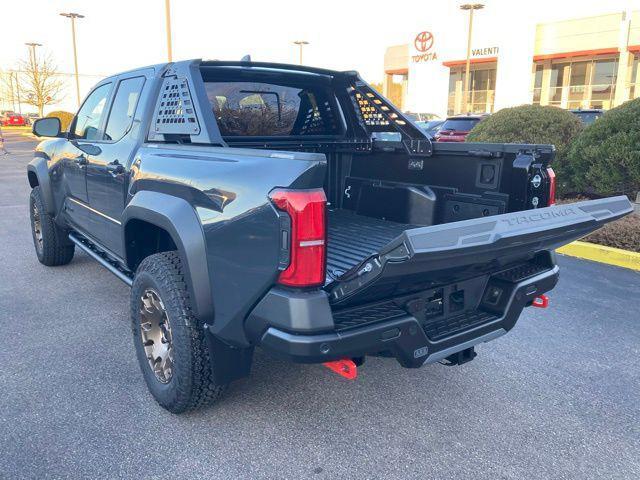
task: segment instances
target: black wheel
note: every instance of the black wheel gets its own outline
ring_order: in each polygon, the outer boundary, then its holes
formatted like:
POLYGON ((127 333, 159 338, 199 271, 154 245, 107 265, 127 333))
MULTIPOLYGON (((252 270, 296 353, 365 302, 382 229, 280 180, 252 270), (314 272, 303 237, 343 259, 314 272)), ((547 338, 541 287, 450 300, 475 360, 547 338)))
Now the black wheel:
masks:
POLYGON ((211 404, 219 398, 226 389, 226 385, 216 384, 213 378, 209 353, 202 324, 193 315, 190 308, 188 291, 185 284, 180 258, 177 252, 167 252, 152 255, 144 259, 137 270, 132 287, 130 304, 133 336, 137 357, 144 377, 151 394, 162 407, 174 413, 180 413, 211 404))
POLYGON ((72 259, 74 255, 75 246, 67 237, 65 232, 55 222, 52 216, 46 212, 45 206, 42 197, 41 188, 38 186, 32 189, 30 197, 30 217, 33 241, 38 259, 41 263, 47 266, 56 266, 68 264, 72 259))

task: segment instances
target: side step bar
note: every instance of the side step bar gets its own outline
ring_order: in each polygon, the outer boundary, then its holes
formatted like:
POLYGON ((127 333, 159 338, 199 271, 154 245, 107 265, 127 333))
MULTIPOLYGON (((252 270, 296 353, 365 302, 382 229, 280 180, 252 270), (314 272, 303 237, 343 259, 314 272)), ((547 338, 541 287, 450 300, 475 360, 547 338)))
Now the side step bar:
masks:
POLYGON ((106 253, 98 248, 87 239, 72 232, 68 237, 71 241, 87 254, 99 263, 131 288, 133 281, 133 277, 132 273, 123 269, 114 261, 109 258, 106 253))

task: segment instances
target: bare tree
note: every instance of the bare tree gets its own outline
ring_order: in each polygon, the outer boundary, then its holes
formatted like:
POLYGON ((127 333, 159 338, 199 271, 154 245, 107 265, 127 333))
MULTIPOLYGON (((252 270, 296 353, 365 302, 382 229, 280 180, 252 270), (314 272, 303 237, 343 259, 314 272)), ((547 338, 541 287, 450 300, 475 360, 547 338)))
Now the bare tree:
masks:
POLYGON ((17 76, 15 72, 9 71, 0 71, 0 104, 2 105, 3 109, 16 110, 16 95, 15 91, 17 76))
POLYGON ((28 60, 19 62, 21 95, 23 102, 37 107, 40 116, 43 116, 43 110, 46 105, 55 104, 62 100, 65 83, 58 72, 57 68, 50 55, 38 58, 34 53, 28 60))

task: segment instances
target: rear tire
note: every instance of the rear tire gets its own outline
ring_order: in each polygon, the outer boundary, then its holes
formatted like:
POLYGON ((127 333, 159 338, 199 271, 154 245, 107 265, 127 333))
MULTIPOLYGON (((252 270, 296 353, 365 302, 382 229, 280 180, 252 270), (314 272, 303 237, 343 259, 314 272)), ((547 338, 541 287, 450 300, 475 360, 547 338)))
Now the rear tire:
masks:
POLYGON ((34 245, 38 259, 41 263, 47 266, 58 266, 68 264, 73 258, 75 249, 75 245, 68 240, 66 232, 57 225, 51 215, 47 213, 43 199, 40 187, 37 186, 31 190, 30 201, 30 215, 32 235, 34 245))
POLYGON ((133 337, 138 360, 146 383, 155 400, 163 407, 173 413, 180 413, 213 404, 224 392, 227 385, 216 383, 213 377, 209 351, 202 323, 192 313, 180 258, 177 252, 165 252, 149 256, 142 261, 136 272, 131 291, 130 305, 133 337))

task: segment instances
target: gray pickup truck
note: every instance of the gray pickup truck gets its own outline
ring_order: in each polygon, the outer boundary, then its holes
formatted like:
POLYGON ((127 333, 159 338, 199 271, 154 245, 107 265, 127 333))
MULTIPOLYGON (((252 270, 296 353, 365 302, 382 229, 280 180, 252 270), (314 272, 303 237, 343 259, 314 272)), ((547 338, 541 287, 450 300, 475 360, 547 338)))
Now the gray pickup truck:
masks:
POLYGON ((323 363, 344 376, 353 377, 367 355, 394 357, 406 368, 437 362, 457 365, 475 358, 474 345, 500 337, 514 326, 524 307, 543 304, 558 278, 554 249, 632 211, 626 196, 554 206, 555 177, 549 165, 555 154, 550 145, 432 143, 416 125, 354 73, 271 63, 192 60, 143 68, 104 79, 89 94, 65 133, 55 117, 35 121, 34 134, 44 137, 28 167, 32 232, 38 260, 47 267, 68 264, 77 247, 131 287, 130 308, 135 351, 150 392, 163 407, 177 413, 214 402, 230 382, 249 374, 254 347, 294 362, 323 363))

